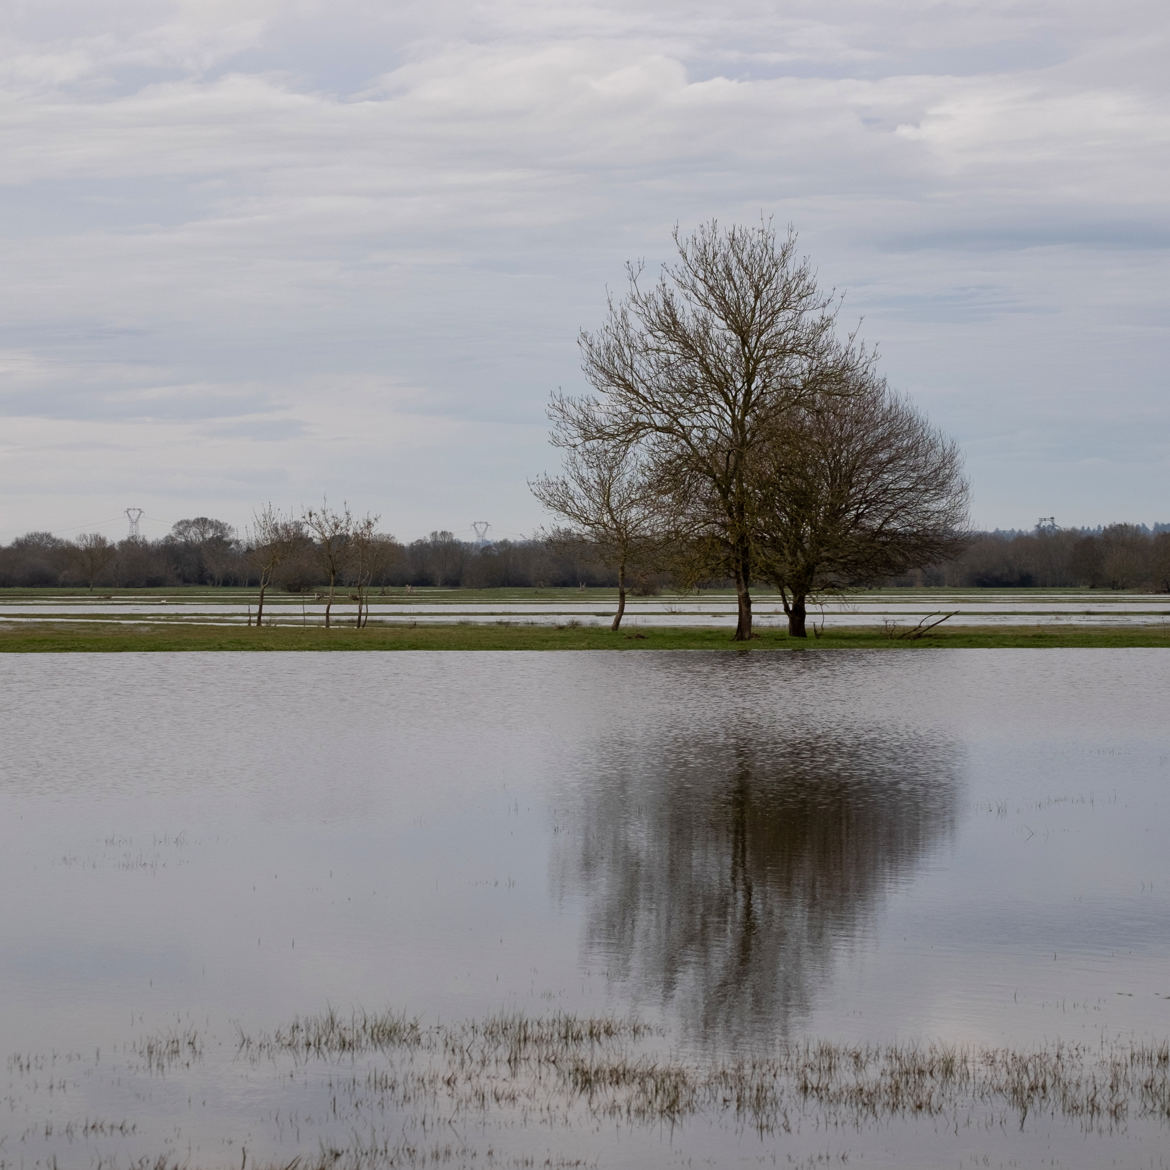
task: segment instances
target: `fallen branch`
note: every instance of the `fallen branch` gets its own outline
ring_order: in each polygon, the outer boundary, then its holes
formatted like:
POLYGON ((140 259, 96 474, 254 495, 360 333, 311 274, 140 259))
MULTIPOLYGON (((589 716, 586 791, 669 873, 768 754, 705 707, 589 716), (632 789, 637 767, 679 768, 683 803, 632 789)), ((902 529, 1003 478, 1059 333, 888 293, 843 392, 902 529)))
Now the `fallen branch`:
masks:
POLYGON ((928 625, 922 625, 935 614, 929 614, 920 619, 918 625, 897 635, 899 639, 913 640, 919 638, 951 617, 955 616, 961 611, 954 611, 944 614, 928 625))

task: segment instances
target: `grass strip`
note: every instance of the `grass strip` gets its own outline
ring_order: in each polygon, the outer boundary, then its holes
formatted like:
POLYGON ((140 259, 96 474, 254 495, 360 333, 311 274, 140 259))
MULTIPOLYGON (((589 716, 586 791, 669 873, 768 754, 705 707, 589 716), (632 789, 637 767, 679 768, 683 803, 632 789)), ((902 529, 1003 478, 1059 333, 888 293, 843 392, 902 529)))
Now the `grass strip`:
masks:
POLYGON ((742 652, 859 649, 899 650, 996 648, 1170 648, 1170 627, 1165 624, 1117 627, 1081 626, 941 627, 919 638, 893 637, 881 627, 839 627, 805 639, 790 638, 782 629, 762 629, 750 643, 734 643, 729 626, 694 628, 638 626, 614 632, 604 627, 567 624, 555 626, 518 623, 478 624, 466 623, 370 626, 365 628, 280 626, 258 628, 168 623, 0 621, 0 653, 44 652, 403 651, 664 650, 734 650, 742 652))

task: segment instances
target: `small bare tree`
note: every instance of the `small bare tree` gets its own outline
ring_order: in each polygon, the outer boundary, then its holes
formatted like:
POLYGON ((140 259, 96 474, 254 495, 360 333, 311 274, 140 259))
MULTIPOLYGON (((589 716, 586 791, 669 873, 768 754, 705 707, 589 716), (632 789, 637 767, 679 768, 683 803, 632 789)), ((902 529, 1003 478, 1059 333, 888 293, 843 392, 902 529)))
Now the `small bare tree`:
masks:
POLYGON ((259 512, 255 513, 248 534, 247 557, 258 578, 258 600, 256 620, 257 629, 262 625, 266 592, 272 585, 277 569, 293 552, 303 536, 300 522, 277 511, 271 503, 267 503, 259 512))
POLYGON ((957 445, 932 427, 909 402, 890 391, 884 381, 870 375, 857 378, 850 394, 822 396, 792 412, 759 451, 752 479, 761 574, 779 588, 792 636, 806 637, 807 599, 818 592, 865 584, 955 555, 964 546, 967 515, 967 486, 957 445))
POLYGON ((337 584, 346 570, 352 557, 352 537, 355 523, 348 504, 343 502, 343 510, 339 513, 330 509, 324 500, 320 509, 307 508, 302 515, 302 522, 309 535, 313 538, 315 552, 319 568, 323 572, 327 586, 324 621, 325 627, 331 628, 331 610, 335 600, 337 584))
POLYGON ((351 573, 357 606, 356 628, 364 628, 368 621, 369 589, 374 577, 386 567, 394 539, 387 535, 377 533, 376 528, 379 519, 377 515, 367 514, 363 519, 354 521, 350 535, 351 563, 351 573))
POLYGON ((576 404, 556 395, 548 410, 554 426, 550 437, 553 445, 565 451, 561 476, 542 475, 528 482, 530 489, 543 506, 566 523, 569 538, 592 545, 602 562, 616 569, 618 578, 618 607, 610 628, 618 631, 626 608, 628 573, 635 562, 644 563, 662 541, 666 526, 664 505, 633 445, 621 439, 587 438, 597 430, 587 422, 585 426, 576 404))

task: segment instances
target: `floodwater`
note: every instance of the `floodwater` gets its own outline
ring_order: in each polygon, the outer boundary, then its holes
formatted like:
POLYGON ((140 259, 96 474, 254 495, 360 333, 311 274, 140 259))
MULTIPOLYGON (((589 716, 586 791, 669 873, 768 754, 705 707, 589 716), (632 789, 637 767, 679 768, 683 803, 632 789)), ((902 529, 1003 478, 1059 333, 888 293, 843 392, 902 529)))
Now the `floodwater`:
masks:
MULTIPOLYGON (((164 1156, 191 1167, 257 1165, 330 1149, 382 1151, 385 1165, 857 1165, 869 1167, 1170 1165, 1170 1117, 1131 1103, 1104 1116, 1048 1101, 1022 1115, 962 1094, 942 1112, 892 1108, 844 1117, 808 1100, 773 1125, 746 1121, 717 1100, 667 1125, 538 1078, 521 1099, 500 1069, 463 1099, 434 1078, 406 1093, 403 1069, 381 1051, 310 1059, 259 1042, 311 1013, 404 1012, 446 1035, 500 1013, 638 1018, 653 1030, 622 1057, 703 1070, 814 1042, 1072 1053, 1091 1064, 1126 1045, 1161 1045, 1170 1035, 1170 654, 1140 650, 1030 651, 727 653, 0 655, 0 1056, 0 1167, 123 1165, 164 1156), (399 1090, 387 1090, 383 1066, 397 1068, 399 1090)), ((1166 1093, 1166 1066, 1155 1064, 1148 1094, 1166 1093)), ((416 1060, 442 1065, 437 1046, 416 1060)))
MULTIPOLYGON (((909 590, 902 594, 857 594, 830 598, 809 607, 809 621, 830 627, 895 625, 905 629, 947 614, 948 625, 1149 625, 1170 623, 1170 598, 1166 594, 1005 592, 933 594, 909 590)), ((374 625, 432 623, 558 625, 569 621, 584 625, 609 625, 615 604, 604 598, 576 601, 469 602, 460 599, 459 591, 421 590, 406 600, 389 601, 379 595, 371 596, 368 618, 374 625)), ((194 623, 241 624, 250 621, 255 605, 206 595, 168 600, 154 599, 65 597, 26 601, 0 600, 0 621, 131 620, 145 618, 194 623)), ((735 626, 736 599, 725 594, 697 598, 690 594, 628 599, 624 624, 681 627, 735 626)), ((271 624, 321 624, 325 606, 318 601, 278 594, 265 606, 266 621, 271 624)), ((754 621, 762 628, 788 626, 780 598, 762 592, 754 598, 754 621)), ((334 622, 354 621, 357 606, 343 601, 332 606, 334 622)))

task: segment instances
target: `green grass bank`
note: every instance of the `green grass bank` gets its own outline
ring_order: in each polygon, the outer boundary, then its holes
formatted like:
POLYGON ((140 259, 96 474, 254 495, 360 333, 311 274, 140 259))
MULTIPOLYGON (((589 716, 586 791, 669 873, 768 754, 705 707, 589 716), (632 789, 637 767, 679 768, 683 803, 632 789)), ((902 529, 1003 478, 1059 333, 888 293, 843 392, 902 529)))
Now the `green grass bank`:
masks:
POLYGON ((783 630, 764 629, 749 643, 734 643, 729 625, 699 628, 638 626, 614 632, 604 627, 567 624, 554 626, 503 622, 491 624, 445 623, 332 628, 288 626, 252 627, 159 622, 95 621, 44 622, 0 619, 0 653, 56 652, 313 651, 354 651, 735 650, 749 653, 849 649, 905 651, 944 648, 1170 648, 1170 627, 1163 624, 1118 627, 1084 626, 943 626, 919 638, 897 637, 878 627, 841 627, 804 639, 789 638, 783 630))

